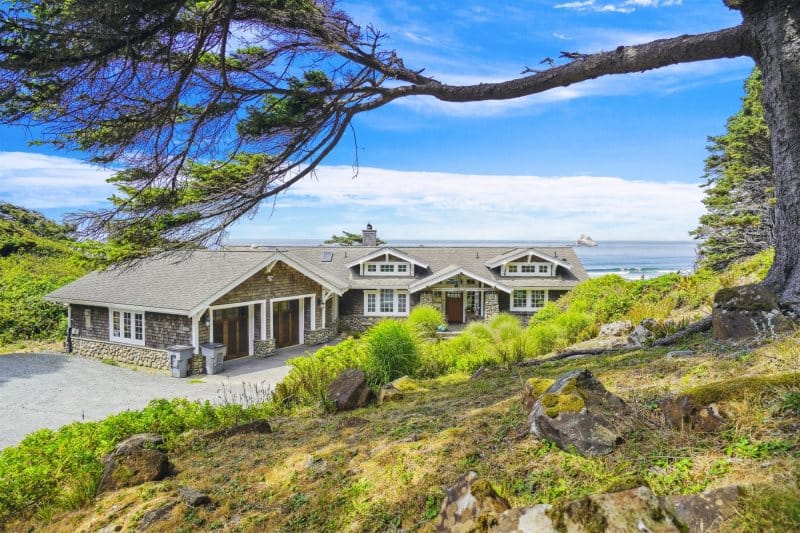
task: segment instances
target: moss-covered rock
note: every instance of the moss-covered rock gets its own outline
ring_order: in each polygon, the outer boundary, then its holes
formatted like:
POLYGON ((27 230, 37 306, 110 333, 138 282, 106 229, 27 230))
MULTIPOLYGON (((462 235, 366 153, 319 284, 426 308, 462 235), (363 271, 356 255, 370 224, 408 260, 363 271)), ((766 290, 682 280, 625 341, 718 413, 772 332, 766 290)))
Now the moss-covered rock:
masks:
POLYGON ((746 338, 771 338, 781 334, 793 332, 795 328, 794 322, 782 313, 777 298, 765 288, 759 285, 745 285, 720 290, 715 294, 712 315, 712 329, 715 338, 722 340, 732 340, 746 338))
POLYGON ((741 398, 750 395, 762 393, 774 388, 800 386, 800 373, 787 373, 774 375, 758 376, 751 376, 736 378, 731 378, 724 381, 710 383, 686 389, 679 396, 692 396, 698 405, 705 406, 719 402, 741 398))
POLYGON ((471 471, 459 478, 453 486, 446 493, 436 525, 436 531, 457 533, 461 532, 486 531, 496 520, 496 516, 511 508, 508 502, 497 494, 489 481, 479 478, 475 472, 471 471))
POLYGON ((521 395, 521 401, 524 412, 529 413, 535 403, 555 381, 555 380, 548 378, 543 378, 533 377, 528 379, 523 387, 521 395))
POLYGON ((628 416, 629 410, 623 400, 609 392, 605 388, 588 370, 576 370, 560 376, 539 398, 535 403, 529 417, 531 433, 554 443, 563 450, 574 451, 582 455, 591 456, 611 453, 623 440, 622 433, 629 425, 628 416))

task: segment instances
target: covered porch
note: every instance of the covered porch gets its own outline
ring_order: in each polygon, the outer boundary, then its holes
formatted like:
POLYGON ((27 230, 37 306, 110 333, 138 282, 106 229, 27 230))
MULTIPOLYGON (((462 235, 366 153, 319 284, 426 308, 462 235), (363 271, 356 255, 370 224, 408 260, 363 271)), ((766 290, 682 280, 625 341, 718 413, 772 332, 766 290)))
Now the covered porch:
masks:
POLYGON ((419 303, 423 305, 431 305, 437 308, 442 312, 451 328, 472 321, 483 320, 492 316, 499 312, 497 291, 510 292, 507 288, 493 280, 477 275, 459 267, 454 266, 445 270, 435 277, 423 280, 414 284, 410 287, 411 293, 420 292, 419 303))

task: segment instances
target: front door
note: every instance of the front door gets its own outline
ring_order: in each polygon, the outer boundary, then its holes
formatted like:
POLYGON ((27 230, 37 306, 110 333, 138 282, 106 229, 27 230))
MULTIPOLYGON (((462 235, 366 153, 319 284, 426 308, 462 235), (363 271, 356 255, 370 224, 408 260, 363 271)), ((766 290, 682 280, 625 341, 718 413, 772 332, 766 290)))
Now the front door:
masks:
POLYGON ((214 311, 214 341, 227 345, 226 360, 233 359, 249 355, 248 318, 248 307, 236 307, 224 309, 214 311))
POLYGON ((448 323, 464 323, 463 306, 463 297, 462 293, 446 293, 446 305, 445 312, 448 323))
POLYGON ((300 336, 299 332, 300 322, 300 311, 299 300, 287 300, 273 303, 273 328, 276 348, 281 348, 296 345, 300 343, 300 336))

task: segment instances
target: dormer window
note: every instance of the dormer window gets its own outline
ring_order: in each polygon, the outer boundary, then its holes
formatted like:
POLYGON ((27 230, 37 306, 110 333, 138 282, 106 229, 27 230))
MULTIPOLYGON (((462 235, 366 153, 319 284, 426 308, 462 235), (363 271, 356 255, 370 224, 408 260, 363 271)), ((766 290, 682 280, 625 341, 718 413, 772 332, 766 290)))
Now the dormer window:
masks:
POLYGON ((543 262, 511 262, 506 265, 504 274, 508 276, 550 276, 554 275, 554 264, 543 262))
POLYGON ((363 273, 367 276, 408 276, 410 271, 410 266, 408 262, 394 261, 377 261, 365 263, 363 273))
POLYGON ((377 272, 377 265, 375 264, 370 264, 366 265, 366 271, 369 273, 373 273, 377 272))

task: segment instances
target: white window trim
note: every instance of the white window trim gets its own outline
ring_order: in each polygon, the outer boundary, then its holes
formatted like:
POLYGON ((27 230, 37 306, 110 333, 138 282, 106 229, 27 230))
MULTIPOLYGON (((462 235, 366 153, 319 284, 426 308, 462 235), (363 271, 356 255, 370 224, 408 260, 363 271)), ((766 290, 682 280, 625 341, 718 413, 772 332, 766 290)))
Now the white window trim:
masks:
POLYGON ((365 276, 377 276, 408 277, 413 275, 413 268, 411 263, 404 261, 369 261, 363 263, 361 267, 362 271, 360 272, 365 276), (392 272, 381 272, 381 266, 385 265, 391 265, 393 269, 392 272), (398 272, 398 266, 406 264, 407 272, 398 272), (375 272, 368 271, 368 266, 375 265, 375 272))
POLYGON ((534 312, 542 309, 544 305, 548 302, 549 294, 547 289, 527 288, 520 289, 514 289, 510 296, 510 311, 527 312, 534 312), (526 304, 525 307, 518 307, 514 305, 514 291, 521 291, 525 293, 525 300, 526 304), (532 306, 532 291, 539 291, 543 292, 543 302, 541 306, 535 307, 532 306))
POLYGON ((109 328, 109 340, 113 342, 139 346, 145 346, 146 338, 146 313, 143 311, 116 307, 118 308, 109 308, 108 312, 109 328), (114 312, 120 313, 120 333, 124 335, 124 327, 123 323, 124 317, 124 313, 131 313, 131 318, 130 324, 132 337, 128 338, 123 336, 113 336, 113 316, 114 312), (142 315, 142 340, 133 338, 135 335, 135 317, 136 313, 142 315))
POLYGON ((539 277, 551 277, 555 275, 555 264, 548 262, 510 262, 503 266, 502 271, 502 276, 539 277), (534 267, 535 272, 522 272, 522 265, 534 267), (539 273, 539 266, 547 266, 548 270, 547 273, 539 273), (512 265, 516 266, 516 272, 509 271, 508 267, 512 265))
POLYGON ((363 291, 363 310, 364 316, 398 316, 396 317, 408 316, 411 304, 409 291, 400 289, 384 289, 393 291, 393 297, 392 299, 394 312, 381 312, 380 307, 381 289, 376 290, 367 290, 363 291), (398 312, 398 294, 406 294, 406 308, 405 312, 398 312), (368 310, 367 301, 369 293, 375 295, 376 302, 375 311, 370 313, 368 310))

